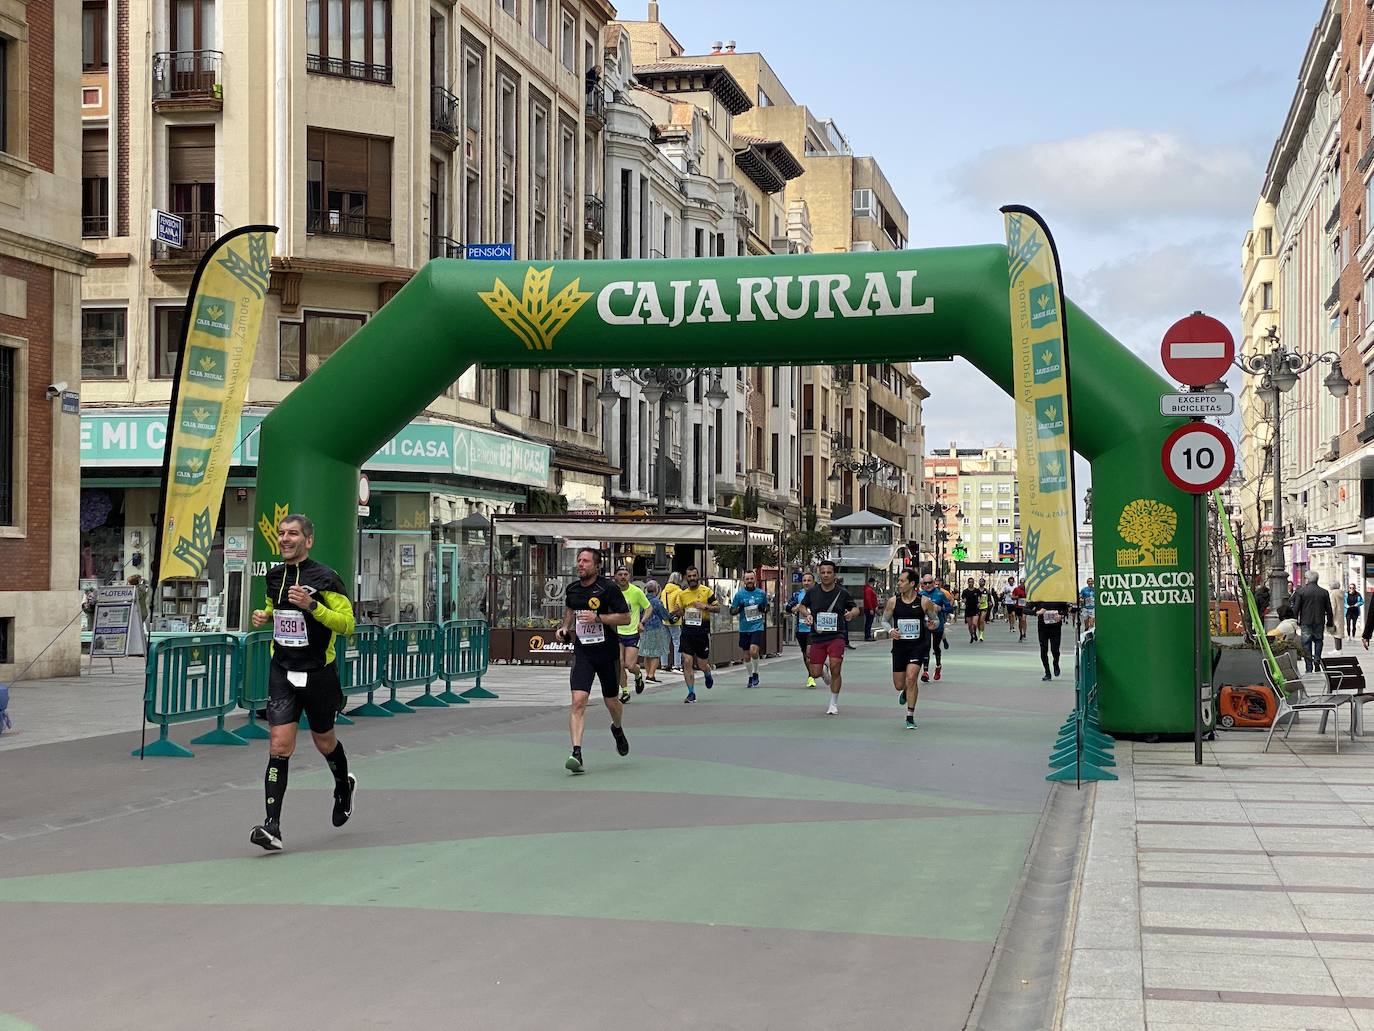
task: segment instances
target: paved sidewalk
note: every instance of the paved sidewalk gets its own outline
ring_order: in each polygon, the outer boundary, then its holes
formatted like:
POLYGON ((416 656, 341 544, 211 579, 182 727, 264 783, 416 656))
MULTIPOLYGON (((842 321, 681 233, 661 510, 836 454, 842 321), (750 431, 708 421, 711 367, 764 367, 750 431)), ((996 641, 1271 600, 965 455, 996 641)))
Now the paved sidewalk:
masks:
POLYGON ((1331 734, 1317 736, 1318 716, 1307 714, 1284 745, 1278 734, 1266 755, 1261 731, 1223 732, 1205 746, 1205 766, 1194 766, 1192 744, 1117 743, 1119 781, 1097 784, 1087 861, 1083 871, 1061 1031, 1196 1031, 1226 1027, 1271 1031, 1372 1031, 1374 1027, 1374 737, 1342 741, 1340 756, 1334 754, 1331 734))

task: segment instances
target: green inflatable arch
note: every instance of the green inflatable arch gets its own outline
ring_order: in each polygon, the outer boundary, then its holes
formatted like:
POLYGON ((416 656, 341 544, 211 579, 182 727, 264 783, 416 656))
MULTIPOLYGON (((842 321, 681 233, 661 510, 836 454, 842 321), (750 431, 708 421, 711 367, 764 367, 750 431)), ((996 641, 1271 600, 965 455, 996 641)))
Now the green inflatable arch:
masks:
MULTIPOLYGON (((282 511, 304 511, 317 523, 315 555, 353 583, 359 468, 473 363, 494 367, 602 368, 645 363, 643 355, 660 355, 664 366, 792 365, 914 361, 964 356, 1010 394, 1012 384, 1007 253, 1001 245, 875 253, 645 261, 493 262, 431 261, 360 331, 276 408, 262 424, 254 522, 270 529, 282 511)), ((1092 463, 1101 723, 1113 733, 1190 733, 1193 726, 1193 590, 1206 588, 1201 557, 1194 555, 1191 499, 1170 484, 1161 470, 1160 450, 1166 434, 1181 422, 1160 417, 1157 398, 1169 385, 1091 319, 1066 300, 1074 448, 1092 463), (1146 541, 1130 531, 1131 514, 1152 513, 1155 530, 1146 541)), ((255 571, 274 559, 266 533, 255 534, 255 571)), ((253 598, 264 590, 255 576, 253 598)))

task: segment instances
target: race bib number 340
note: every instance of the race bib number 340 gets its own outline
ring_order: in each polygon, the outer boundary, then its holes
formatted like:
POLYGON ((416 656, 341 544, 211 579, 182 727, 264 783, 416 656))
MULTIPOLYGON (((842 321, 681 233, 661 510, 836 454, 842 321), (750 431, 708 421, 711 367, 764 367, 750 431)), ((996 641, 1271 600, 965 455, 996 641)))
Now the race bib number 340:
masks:
POLYGON ((839 628, 839 618, 837 613, 831 612, 820 612, 816 614, 816 630, 823 633, 830 632, 837 632, 839 628))

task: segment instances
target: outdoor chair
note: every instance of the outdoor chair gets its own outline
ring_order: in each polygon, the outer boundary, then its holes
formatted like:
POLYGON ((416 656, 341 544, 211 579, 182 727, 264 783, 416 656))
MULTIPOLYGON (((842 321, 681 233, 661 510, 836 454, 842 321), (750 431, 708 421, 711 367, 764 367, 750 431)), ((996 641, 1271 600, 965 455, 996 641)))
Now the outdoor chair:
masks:
POLYGON ((1351 699, 1352 713, 1352 737, 1358 734, 1363 734, 1362 723, 1362 711, 1364 705, 1374 700, 1374 693, 1369 692, 1363 671, 1358 658, 1353 655, 1323 658, 1323 668, 1330 678, 1333 691, 1349 695, 1351 699))
POLYGON ((1327 715, 1331 715, 1334 723, 1335 752, 1339 754, 1340 729, 1338 712, 1341 705, 1350 703, 1351 697, 1345 694, 1333 694, 1330 690, 1330 679, 1320 671, 1307 675, 1315 687, 1319 677, 1326 690, 1310 695, 1303 677, 1297 669, 1293 651, 1289 651, 1275 658, 1284 683, 1274 677, 1268 663, 1262 663, 1264 675, 1275 696, 1277 710, 1267 736, 1264 752, 1268 750, 1273 734, 1282 719, 1287 718, 1289 722, 1285 737, 1286 741, 1297 718, 1302 711, 1319 711, 1323 714, 1319 732, 1324 734, 1327 715))

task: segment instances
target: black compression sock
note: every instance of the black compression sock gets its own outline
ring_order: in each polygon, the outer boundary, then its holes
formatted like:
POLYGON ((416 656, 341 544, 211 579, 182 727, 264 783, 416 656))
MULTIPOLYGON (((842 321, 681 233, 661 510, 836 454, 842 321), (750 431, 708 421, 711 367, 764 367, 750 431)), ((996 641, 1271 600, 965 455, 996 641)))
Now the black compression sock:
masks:
POLYGON ((342 785, 346 783, 348 772, 348 761, 341 742, 336 742, 336 746, 333 752, 325 756, 326 761, 332 773, 337 784, 342 785))
POLYGON ((580 745, 572 746, 572 755, 580 759, 582 754, 582 749, 580 745))
POLYGON ((270 756, 266 771, 264 783, 267 821, 280 822, 283 797, 287 786, 289 763, 289 757, 277 756, 270 756))

